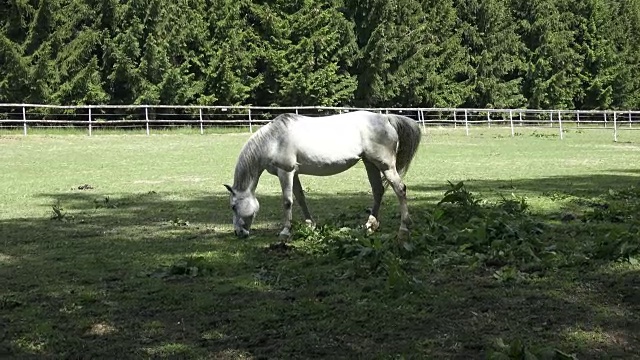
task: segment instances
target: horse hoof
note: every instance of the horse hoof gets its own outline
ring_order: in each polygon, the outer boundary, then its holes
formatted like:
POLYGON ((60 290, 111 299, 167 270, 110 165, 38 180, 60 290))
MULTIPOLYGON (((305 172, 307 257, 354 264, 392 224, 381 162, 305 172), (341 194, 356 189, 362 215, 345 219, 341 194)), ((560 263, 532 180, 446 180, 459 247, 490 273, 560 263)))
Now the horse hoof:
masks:
POLYGON ((282 240, 286 240, 290 238, 291 238, 292 235, 289 229, 285 228, 279 234, 279 238, 282 240))
POLYGON ((310 228, 311 229, 315 229, 316 227, 316 225, 312 220, 308 219, 306 220, 305 221, 306 226, 310 228))
POLYGON ((371 234, 378 230, 380 226, 380 222, 372 215, 369 215, 368 221, 365 225, 365 227, 367 234, 371 234))

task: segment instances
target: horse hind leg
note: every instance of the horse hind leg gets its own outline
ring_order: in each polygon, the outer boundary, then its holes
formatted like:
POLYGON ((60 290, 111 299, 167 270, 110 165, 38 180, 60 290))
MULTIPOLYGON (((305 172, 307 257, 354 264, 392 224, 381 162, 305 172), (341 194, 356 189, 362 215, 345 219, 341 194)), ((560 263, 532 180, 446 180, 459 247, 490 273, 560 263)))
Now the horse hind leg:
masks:
POLYGON ((382 171, 384 175, 391 185, 398 198, 401 218, 401 222, 398 234, 398 240, 404 240, 408 238, 410 234, 409 227, 411 224, 411 220, 409 215, 406 195, 407 195, 406 187, 396 169, 395 166, 389 168, 382 171))
POLYGON ((278 170, 278 176, 282 190, 283 210, 283 228, 279 234, 280 239, 287 239, 291 237, 291 229, 293 198, 293 188, 295 173, 294 171, 290 171, 278 170))
POLYGON ((363 160, 372 190, 373 196, 373 203, 369 217, 365 225, 365 229, 368 234, 370 234, 378 230, 380 225, 379 218, 379 212, 385 189, 383 185, 380 169, 373 163, 367 160, 363 160))
POLYGON ((302 211, 304 216, 305 222, 308 226, 314 227, 315 224, 309 210, 307 206, 306 199, 298 174, 295 174, 293 180, 293 193, 302 211))

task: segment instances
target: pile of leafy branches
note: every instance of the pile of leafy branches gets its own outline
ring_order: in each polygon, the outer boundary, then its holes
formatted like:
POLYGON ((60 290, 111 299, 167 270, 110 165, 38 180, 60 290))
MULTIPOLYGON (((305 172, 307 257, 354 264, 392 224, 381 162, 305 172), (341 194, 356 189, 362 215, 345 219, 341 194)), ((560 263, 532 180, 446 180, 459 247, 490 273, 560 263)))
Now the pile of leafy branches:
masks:
MULTIPOLYGON (((497 201, 487 201, 470 192, 462 182, 455 184, 449 182, 449 188, 434 208, 426 210, 416 216, 411 243, 398 243, 390 234, 375 234, 367 237, 362 230, 354 227, 327 224, 313 229, 303 226, 299 227, 295 235, 309 252, 335 256, 341 261, 348 260, 366 274, 388 276, 390 286, 415 280, 410 270, 415 267, 467 266, 472 269, 492 269, 495 278, 500 281, 523 279, 555 268, 580 265, 586 261, 626 261, 637 264, 640 246, 636 240, 640 234, 640 227, 636 215, 640 209, 640 191, 633 188, 620 192, 609 191, 605 196, 590 201, 584 213, 575 217, 574 224, 554 221, 547 215, 536 214, 531 211, 526 199, 512 194, 497 201), (602 224, 619 223, 623 225, 601 232, 602 224)), ((341 218, 335 222, 341 225, 350 225, 341 218)))

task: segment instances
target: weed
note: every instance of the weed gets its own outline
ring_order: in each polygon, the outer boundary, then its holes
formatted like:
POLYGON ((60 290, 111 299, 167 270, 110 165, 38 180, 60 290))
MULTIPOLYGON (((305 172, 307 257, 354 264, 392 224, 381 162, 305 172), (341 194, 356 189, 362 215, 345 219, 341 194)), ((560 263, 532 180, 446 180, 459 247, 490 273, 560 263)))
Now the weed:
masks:
POLYGON ((116 202, 112 201, 110 196, 106 196, 102 198, 94 200, 94 204, 96 209, 103 208, 114 209, 118 208, 118 206, 116 202))
POLYGON ((555 133, 550 133, 552 134, 546 133, 541 133, 537 131, 533 131, 531 135, 532 137, 543 138, 554 138, 559 137, 559 135, 555 133))
POLYGON ((66 214, 60 204, 54 204, 56 205, 52 205, 52 210, 51 219, 54 220, 61 221, 65 220, 66 216, 66 214))
POLYGON ((480 200, 476 198, 473 194, 466 189, 463 181, 459 182, 455 185, 449 181, 450 188, 445 192, 444 197, 436 204, 445 210, 445 213, 448 217, 456 219, 458 221, 467 221, 480 212, 480 200))
POLYGON ((640 237, 640 230, 637 226, 633 226, 626 230, 620 230, 608 233, 603 237, 597 239, 594 243, 589 255, 597 259, 603 259, 617 261, 626 261, 632 264, 638 264, 640 257, 640 244, 638 240, 640 237))

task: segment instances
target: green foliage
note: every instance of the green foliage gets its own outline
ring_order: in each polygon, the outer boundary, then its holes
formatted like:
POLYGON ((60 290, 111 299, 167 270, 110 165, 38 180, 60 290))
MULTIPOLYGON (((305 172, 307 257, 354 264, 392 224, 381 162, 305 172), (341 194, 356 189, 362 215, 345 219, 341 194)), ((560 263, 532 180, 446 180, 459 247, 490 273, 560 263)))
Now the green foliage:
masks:
POLYGON ((289 7, 288 13, 283 14, 284 41, 276 43, 275 54, 278 58, 279 74, 277 81, 280 101, 289 104, 334 106, 339 105, 348 105, 352 99, 355 88, 355 77, 348 73, 348 67, 352 64, 356 49, 355 38, 352 25, 337 8, 324 8, 314 1, 303 1, 300 8, 289 7))
POLYGON ((636 40, 640 35, 640 1, 636 0, 619 0, 616 7, 606 8, 610 11, 615 10, 614 16, 618 18, 626 18, 624 23, 617 21, 605 25, 607 29, 612 29, 615 46, 618 50, 616 57, 614 79, 612 84, 613 92, 612 94, 614 107, 625 109, 634 109, 640 107, 640 43, 636 40))
POLYGON ((565 0, 546 0, 524 1, 518 0, 516 9, 523 18, 520 24, 524 24, 522 31, 528 56, 523 92, 528 101, 528 106, 532 108, 575 108, 575 99, 581 95, 579 73, 585 58, 575 49, 576 39, 576 34, 570 27, 573 16, 569 11, 573 3, 565 0))
POLYGON ((636 226, 627 231, 608 233, 596 240, 592 247, 592 258, 618 261, 624 261, 635 265, 639 263, 640 257, 640 243, 637 241, 640 235, 640 231, 636 226))
POLYGON ((178 2, 159 0, 124 2, 112 0, 47 0, 39 1, 9 0, 0 8, 0 101, 69 104, 150 104, 382 106, 540 108, 627 109, 640 107, 640 44, 640 0, 588 0, 577 4, 567 0, 427 0, 359 1, 329 0, 317 1, 189 0, 178 2))
POLYGON ((294 239, 302 242, 309 253, 334 256, 342 261, 347 260, 355 266, 354 271, 362 276, 380 275, 386 278, 386 284, 389 289, 401 289, 411 285, 413 281, 407 272, 405 257, 411 252, 412 248, 408 243, 399 247, 395 240, 390 235, 381 235, 365 236, 363 230, 357 230, 346 227, 338 228, 328 225, 324 225, 314 229, 303 225, 294 233, 294 239))
MULTIPOLYGON (((553 259, 555 252, 538 238, 545 233, 544 225, 528 213, 528 204, 524 198, 519 198, 514 195, 509 199, 502 197, 498 203, 483 202, 465 188, 464 183, 454 184, 450 183, 450 188, 438 204, 440 208, 436 210, 438 221, 443 222, 445 226, 430 226, 430 236, 455 246, 457 256, 448 260, 467 262, 474 266, 490 266, 505 267, 514 266, 528 270, 541 267, 544 262, 553 259)), ((504 279, 516 269, 507 269, 497 274, 500 279, 504 279)))
POLYGON ((30 76, 31 70, 28 59, 23 56, 20 45, 12 41, 0 32, 0 74, 3 74, 0 78, 0 101, 7 102, 19 102, 28 98, 31 77, 30 76))
POLYGON ((581 220, 585 223, 615 223, 627 226, 616 228, 599 237, 589 246, 588 253, 592 258, 618 261, 622 261, 637 264, 640 259, 640 243, 638 239, 640 235, 640 227, 638 216, 640 209, 640 190, 634 186, 620 191, 609 190, 607 194, 589 204, 589 209, 582 215, 581 220))
POLYGON ((446 191, 443 198, 438 203, 439 206, 443 206, 445 212, 462 221, 467 221, 480 212, 480 200, 478 199, 466 189, 463 182, 455 184, 449 182, 450 189, 446 191), (451 207, 444 206, 442 205, 451 205, 451 207))
POLYGON ((466 102, 467 106, 507 108, 521 107, 525 100, 521 92, 522 75, 525 63, 523 58, 524 46, 516 30, 515 24, 511 16, 508 2, 503 0, 466 0, 458 2, 457 7, 460 25, 463 30, 463 37, 465 44, 469 47, 470 63, 472 69, 469 75, 469 83, 474 88, 466 102))
POLYGON ((640 261, 640 227, 634 218, 640 208, 640 192, 634 188, 621 191, 610 191, 606 197, 612 205, 593 204, 596 211, 586 211, 581 217, 583 222, 630 222, 630 228, 613 230, 601 237, 595 237, 589 242, 577 244, 557 240, 565 235, 557 232, 554 226, 530 212, 530 207, 526 199, 512 194, 508 198, 501 195, 498 201, 490 201, 480 198, 468 190, 463 182, 449 184, 449 188, 433 210, 421 215, 416 232, 417 236, 409 243, 398 243, 391 235, 377 234, 368 236, 351 221, 339 216, 333 223, 344 227, 338 228, 333 225, 323 225, 313 229, 303 225, 295 232, 294 240, 301 242, 309 254, 330 255, 342 260, 347 260, 355 266, 354 271, 362 276, 380 275, 386 277, 389 288, 400 288, 417 285, 420 281, 411 274, 412 267, 419 263, 436 267, 463 266, 478 269, 491 269, 495 282, 504 283, 528 281, 547 271, 573 264, 580 264, 586 260, 622 261, 634 264, 640 261))
MULTIPOLYGON (((205 4, 207 16, 202 21, 202 29, 193 35, 198 35, 198 42, 194 42, 192 52, 195 56, 192 65, 196 79, 201 78, 203 88, 196 94, 199 103, 210 105, 218 104, 233 105, 248 103, 252 102, 252 94, 263 81, 263 75, 258 72, 259 60, 264 56, 264 49, 258 33, 251 23, 259 17, 259 6, 247 1, 213 1, 205 4)), ((200 18, 204 13, 195 14, 196 19, 200 18)))
POLYGON ((359 50, 354 70, 358 77, 358 87, 356 93, 356 103, 366 106, 455 106, 461 105, 469 90, 466 81, 461 81, 469 69, 460 32, 456 27, 456 13, 451 0, 435 0, 423 2, 412 0, 399 0, 397 1, 356 1, 348 3, 348 11, 354 23, 359 50))
POLYGON ((329 254, 340 259, 352 261, 365 274, 381 274, 386 277, 388 286, 394 288, 410 285, 416 282, 408 272, 411 265, 409 260, 418 256, 424 251, 432 252, 434 264, 466 263, 475 266, 496 266, 500 268, 495 277, 500 281, 508 281, 518 276, 519 270, 509 266, 516 266, 528 271, 534 268, 540 268, 542 263, 555 254, 553 247, 547 247, 534 237, 544 233, 543 225, 531 218, 527 211, 528 205, 524 198, 502 199, 499 203, 493 206, 482 205, 480 200, 465 188, 463 182, 455 184, 449 182, 450 188, 438 204, 438 208, 429 215, 426 228, 421 228, 422 239, 411 243, 398 243, 392 236, 376 234, 372 236, 365 236, 363 230, 346 227, 338 228, 329 225, 325 225, 312 229, 303 225, 295 232, 294 239, 302 242, 309 253, 322 254, 329 254), (440 247, 444 253, 434 249, 440 247))

